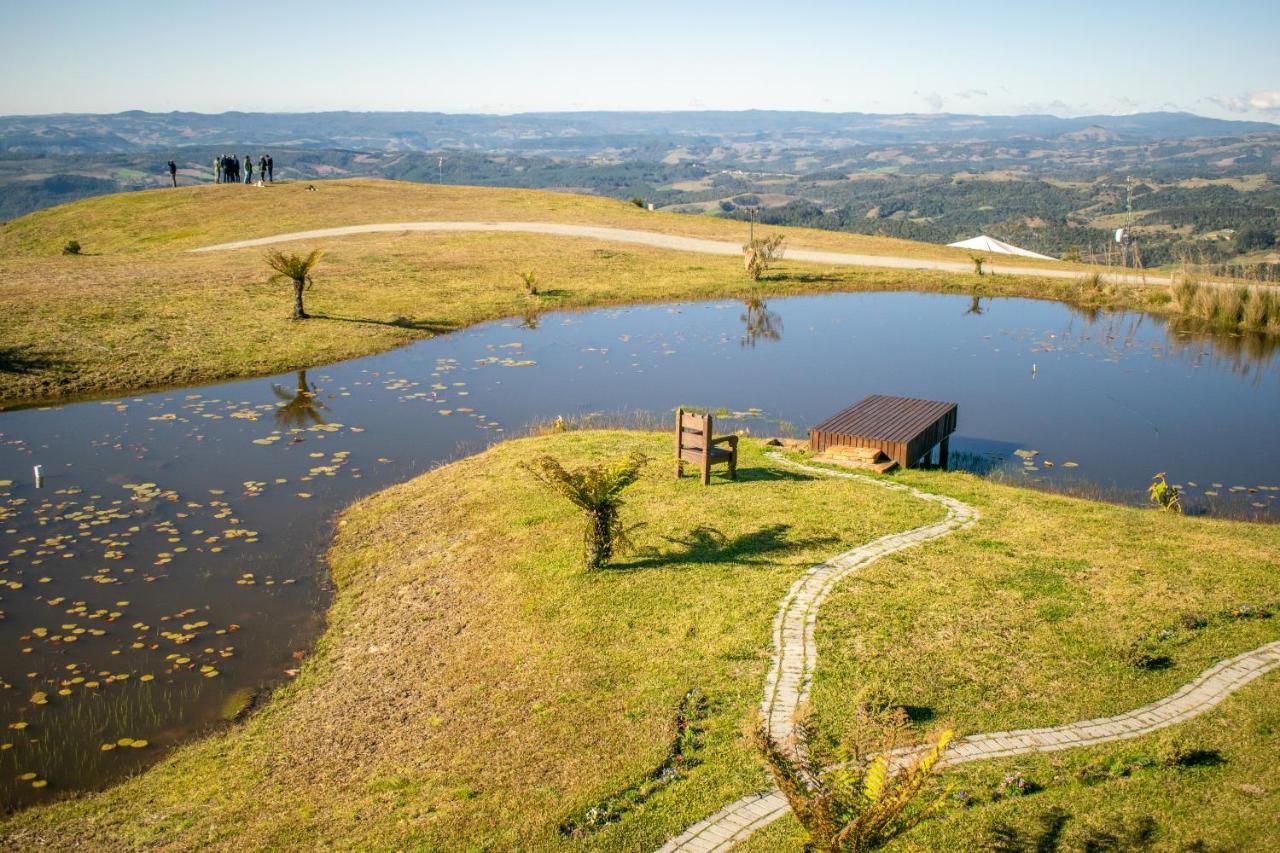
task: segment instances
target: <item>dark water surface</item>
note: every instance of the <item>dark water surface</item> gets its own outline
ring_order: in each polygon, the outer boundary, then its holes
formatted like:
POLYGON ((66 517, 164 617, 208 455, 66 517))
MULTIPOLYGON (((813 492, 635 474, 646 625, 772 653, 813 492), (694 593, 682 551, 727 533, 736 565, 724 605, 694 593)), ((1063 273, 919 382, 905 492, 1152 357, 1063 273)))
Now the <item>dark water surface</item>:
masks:
POLYGON ((1157 470, 1186 488, 1188 508, 1275 520, 1280 514, 1280 374, 1275 353, 1263 341, 1177 332, 1142 314, 1083 316, 1057 303, 895 293, 790 298, 749 305, 729 301, 544 315, 533 323, 493 323, 376 356, 287 376, 0 414, 0 802, 8 808, 108 782, 153 761, 175 742, 235 714, 252 694, 293 674, 322 628, 329 583, 323 559, 334 514, 352 500, 553 417, 650 411, 664 423, 676 404, 724 407, 723 424, 766 436, 805 428, 872 392, 958 401, 960 426, 951 450, 964 466, 1054 488, 1081 488, 1136 502, 1157 470), (46 471, 42 489, 32 483, 35 463, 46 471))

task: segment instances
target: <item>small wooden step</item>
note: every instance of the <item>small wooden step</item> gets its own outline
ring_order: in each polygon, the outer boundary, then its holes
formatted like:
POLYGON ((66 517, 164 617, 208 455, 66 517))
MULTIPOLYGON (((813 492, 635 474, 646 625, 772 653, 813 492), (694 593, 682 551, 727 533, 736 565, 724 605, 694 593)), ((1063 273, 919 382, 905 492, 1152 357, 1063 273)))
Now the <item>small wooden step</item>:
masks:
POLYGON ((879 448, 871 447, 859 447, 844 445, 834 445, 827 448, 825 452, 829 455, 854 461, 872 464, 881 462, 887 458, 879 448))
POLYGON ((813 457, 813 461, 829 464, 851 469, 870 471, 883 474, 897 467, 897 461, 882 457, 875 461, 865 461, 847 454, 834 454, 828 451, 813 457))

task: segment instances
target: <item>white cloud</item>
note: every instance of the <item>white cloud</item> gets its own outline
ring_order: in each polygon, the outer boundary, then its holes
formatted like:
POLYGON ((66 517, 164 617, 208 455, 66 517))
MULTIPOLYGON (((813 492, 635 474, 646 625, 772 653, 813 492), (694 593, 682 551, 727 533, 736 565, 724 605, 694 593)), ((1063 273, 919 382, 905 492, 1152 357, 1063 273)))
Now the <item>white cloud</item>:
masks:
POLYGON ((1252 111, 1275 112, 1280 112, 1280 90, 1260 91, 1249 94, 1233 96, 1215 96, 1208 99, 1222 108, 1232 112, 1243 113, 1252 111))
POLYGON ((933 112, 940 112, 944 102, 942 97, 935 91, 924 96, 924 99, 933 112))
POLYGON ((976 97, 985 97, 988 95, 988 91, 984 89, 974 88, 956 92, 955 91, 954 96, 960 99, 965 100, 976 97))
POLYGON ((1255 109, 1266 111, 1276 111, 1280 110, 1280 91, 1274 90, 1255 93, 1249 96, 1250 105, 1255 109))

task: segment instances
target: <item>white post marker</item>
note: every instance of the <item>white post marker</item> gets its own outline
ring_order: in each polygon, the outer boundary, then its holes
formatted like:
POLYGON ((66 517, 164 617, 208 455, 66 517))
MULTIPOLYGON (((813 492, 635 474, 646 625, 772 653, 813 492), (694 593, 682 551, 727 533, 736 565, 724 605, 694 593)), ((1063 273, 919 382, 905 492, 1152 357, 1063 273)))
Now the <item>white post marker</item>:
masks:
POLYGON ((36 488, 41 488, 43 485, 44 477, 42 465, 38 464, 34 466, 33 471, 36 488))

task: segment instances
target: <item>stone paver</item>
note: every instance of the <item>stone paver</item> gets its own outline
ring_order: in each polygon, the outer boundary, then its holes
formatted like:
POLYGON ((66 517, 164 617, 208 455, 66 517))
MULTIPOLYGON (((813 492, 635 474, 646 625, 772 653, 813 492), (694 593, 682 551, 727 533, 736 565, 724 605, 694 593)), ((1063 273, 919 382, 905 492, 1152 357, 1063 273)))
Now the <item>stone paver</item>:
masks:
MULTIPOLYGON (((769 733, 777 742, 804 748, 794 729, 795 710, 806 700, 816 660, 815 631, 817 609, 832 587, 847 575, 885 555, 934 539, 975 523, 979 514, 972 508, 956 499, 924 492, 905 485, 845 472, 818 468, 769 454, 772 459, 792 468, 825 476, 850 478, 945 505, 947 514, 943 521, 884 537, 842 553, 811 569, 795 582, 781 603, 774 624, 774 654, 760 710, 769 733)), ((1060 726, 987 733, 958 739, 945 751, 940 767, 972 761, 1095 745, 1141 736, 1202 714, 1254 679, 1280 667, 1280 644, 1277 640, 1214 665, 1168 697, 1114 717, 1081 721, 1060 726)), ((658 853, 726 851, 790 810, 782 793, 775 789, 739 799, 665 843, 658 853)), ((892 767, 905 767, 921 750, 909 748, 894 752, 892 767)))

